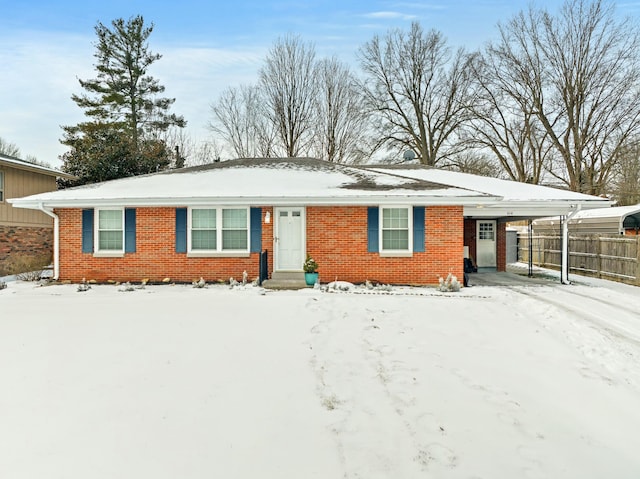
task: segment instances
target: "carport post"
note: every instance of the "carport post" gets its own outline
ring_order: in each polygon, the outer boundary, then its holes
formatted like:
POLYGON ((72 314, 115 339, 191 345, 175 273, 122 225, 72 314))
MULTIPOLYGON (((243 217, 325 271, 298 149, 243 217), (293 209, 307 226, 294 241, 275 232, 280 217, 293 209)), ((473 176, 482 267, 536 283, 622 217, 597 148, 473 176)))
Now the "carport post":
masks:
POLYGON ((533 232, 532 221, 530 218, 528 221, 528 277, 533 277, 533 243, 532 245, 533 237, 533 232))
POLYGON ((568 229, 569 221, 580 209, 579 205, 576 210, 572 212, 565 216, 562 222, 562 235, 561 258, 561 284, 571 284, 568 277, 569 271, 569 238, 568 229))

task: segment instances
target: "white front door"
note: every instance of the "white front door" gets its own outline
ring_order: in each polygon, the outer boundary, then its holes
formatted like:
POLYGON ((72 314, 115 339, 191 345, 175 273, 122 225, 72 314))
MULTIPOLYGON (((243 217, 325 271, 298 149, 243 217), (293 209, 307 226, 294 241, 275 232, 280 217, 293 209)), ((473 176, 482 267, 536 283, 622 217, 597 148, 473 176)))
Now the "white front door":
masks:
POLYGON ((477 223, 476 246, 476 261, 477 267, 496 267, 496 220, 478 220, 477 223))
POLYGON ((275 209, 276 220, 275 223, 275 243, 274 247, 275 255, 275 270, 286 271, 301 271, 305 258, 305 211, 303 207, 280 207, 275 209))

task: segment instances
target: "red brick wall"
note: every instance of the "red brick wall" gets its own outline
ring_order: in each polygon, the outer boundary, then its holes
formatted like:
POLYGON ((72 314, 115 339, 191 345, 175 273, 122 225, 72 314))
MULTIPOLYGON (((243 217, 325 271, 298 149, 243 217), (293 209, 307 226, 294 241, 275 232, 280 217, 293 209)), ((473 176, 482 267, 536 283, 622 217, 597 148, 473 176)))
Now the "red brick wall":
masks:
POLYGON ((6 267, 12 256, 17 255, 21 255, 37 257, 47 255, 52 256, 53 248, 53 228, 35 227, 0 226, 0 276, 4 275, 6 271, 6 267))
MULTIPOLYGON (((425 217, 426 251, 406 258, 384 258, 375 253, 367 253, 367 207, 308 207, 306 211, 307 229, 307 249, 320 264, 320 276, 322 283, 336 279, 363 283, 366 279, 395 284, 437 284, 439 276, 446 276, 450 271, 462 279, 463 220, 462 207, 451 207, 427 207, 425 217)), ((231 277, 240 279, 245 269, 251 279, 257 277, 259 268, 258 253, 253 253, 247 258, 189 258, 183 253, 175 253, 175 208, 138 208, 136 215, 136 253, 127 253, 121 258, 96 258, 90 253, 81 253, 81 209, 66 209, 56 211, 60 218, 61 237, 60 246, 60 279, 75 281, 88 280, 141 281, 144 277, 155 283, 168 276, 172 281, 189 282, 203 277, 206 281, 227 280, 231 277)), ((262 249, 269 249, 269 271, 273 272, 273 226, 275 219, 272 207, 262 210, 262 249), (268 210, 271 215, 271 223, 265 223, 263 217, 268 210)))
MULTIPOLYGON (((138 282, 145 278, 157 283, 165 278, 178 282, 191 282, 202 277, 208 281, 227 280, 231 277, 241 281, 243 271, 247 271, 250 281, 259 275, 259 253, 253 253, 247 258, 188 258, 185 253, 175 253, 175 208, 136 208, 136 253, 125 253, 125 257, 115 258, 94 257, 92 253, 82 253, 82 220, 81 209, 70 209, 56 210, 60 220, 61 239, 60 244, 60 280, 69 280, 77 282, 83 279, 104 282, 109 280, 138 282)), ((263 239, 267 229, 263 222, 263 239)))
POLYGON ((427 207, 425 214, 425 230, 426 244, 424 253, 413 253, 413 257, 390 258, 367 252, 367 207, 308 207, 306 211, 307 219, 307 250, 319 264, 320 282, 329 282, 335 279, 358 283, 368 280, 396 284, 437 284, 439 276, 446 276, 450 271, 458 277, 462 279, 463 265, 462 255, 463 245, 463 226, 462 207, 427 207))
POLYGON ((476 241, 477 227, 477 223, 475 219, 464 219, 464 245, 469 247, 469 254, 471 258, 475 261, 476 257, 476 241))
POLYGON ((496 244, 497 252, 496 263, 497 271, 506 271, 506 223, 502 222, 497 222, 496 228, 497 230, 496 244))

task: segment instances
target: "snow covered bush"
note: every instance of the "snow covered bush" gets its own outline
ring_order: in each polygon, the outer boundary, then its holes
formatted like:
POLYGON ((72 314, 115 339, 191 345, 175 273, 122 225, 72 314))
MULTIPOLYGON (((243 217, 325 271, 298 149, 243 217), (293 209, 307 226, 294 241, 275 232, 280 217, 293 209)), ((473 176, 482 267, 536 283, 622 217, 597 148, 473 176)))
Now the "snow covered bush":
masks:
POLYGON ((442 292, 456 292, 460 291, 461 286, 456 276, 449 273, 446 279, 439 277, 439 285, 437 289, 442 292))

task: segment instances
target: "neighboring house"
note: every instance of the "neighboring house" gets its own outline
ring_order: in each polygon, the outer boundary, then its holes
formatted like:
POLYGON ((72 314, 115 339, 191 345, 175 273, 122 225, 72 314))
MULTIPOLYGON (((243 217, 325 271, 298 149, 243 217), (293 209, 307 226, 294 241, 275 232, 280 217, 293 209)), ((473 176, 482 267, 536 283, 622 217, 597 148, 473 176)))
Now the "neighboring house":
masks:
POLYGON ((597 197, 543 187, 411 165, 354 167, 310 159, 243 159, 88 185, 12 200, 14 207, 43 209, 56 217, 55 277, 64 280, 160 281, 165 278, 186 283, 202 277, 208 281, 240 278, 245 269, 251 278, 258 277, 260 252, 268 250, 268 267, 271 278, 287 272, 300 273, 307 251, 319 263, 320 281, 346 280, 351 282, 378 281, 383 283, 428 285, 450 272, 462 278, 465 245, 481 269, 505 270, 505 223, 511 220, 572 214, 579 209, 606 206, 610 202, 597 197))
MULTIPOLYGON (((568 229, 571 234, 582 235, 591 235, 596 234, 616 236, 617 235, 629 235, 634 236, 639 234, 640 228, 640 204, 637 205, 603 208, 588 210, 579 212, 572 218, 568 221, 568 229)), ((560 234, 561 223, 559 217, 553 218, 543 218, 533 221, 533 229, 535 234, 540 235, 552 235, 556 236, 560 234)))
POLYGON ((42 211, 28 210, 13 207, 8 200, 44 192, 57 190, 56 177, 72 177, 56 170, 31 163, 9 156, 0 154, 0 276, 11 255, 23 254, 32 256, 51 255, 53 251, 53 218, 42 211))

